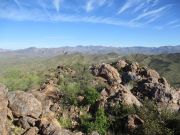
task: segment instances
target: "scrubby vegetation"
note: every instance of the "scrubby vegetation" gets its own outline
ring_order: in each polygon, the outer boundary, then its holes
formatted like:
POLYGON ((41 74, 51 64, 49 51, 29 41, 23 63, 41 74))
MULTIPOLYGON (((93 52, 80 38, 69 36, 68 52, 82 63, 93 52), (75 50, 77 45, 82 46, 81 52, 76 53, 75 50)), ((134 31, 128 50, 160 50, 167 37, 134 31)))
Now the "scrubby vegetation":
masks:
MULTIPOLYGON (((156 102, 149 100, 141 101, 143 105, 139 107, 135 106, 127 106, 120 102, 118 102, 110 108, 105 108, 100 105, 96 106, 101 99, 101 91, 106 88, 110 86, 110 84, 104 82, 94 83, 95 77, 89 72, 89 66, 93 63, 97 63, 91 60, 86 61, 88 58, 81 56, 76 56, 78 59, 74 61, 82 61, 80 62, 72 63, 67 66, 68 67, 64 66, 63 69, 51 69, 46 72, 46 70, 39 71, 35 70, 30 72, 21 70, 13 69, 9 70, 1 75, 0 82, 5 84, 9 89, 11 91, 20 90, 25 91, 39 88, 41 84, 47 80, 51 80, 56 81, 56 85, 58 92, 62 93, 63 97, 64 98, 58 99, 58 103, 64 107, 65 113, 66 111, 68 116, 64 117, 59 113, 57 119, 61 126, 64 128, 72 130, 74 129, 72 122, 73 118, 69 117, 70 114, 68 114, 71 106, 78 108, 80 118, 76 121, 80 122, 76 125, 79 130, 89 135, 93 131, 97 131, 101 135, 112 134, 117 135, 121 134, 125 135, 127 134, 148 135, 176 135, 180 134, 180 115, 165 108, 159 112, 156 102), (142 124, 138 128, 131 130, 128 129, 127 124, 128 126, 127 119, 132 115, 136 115, 142 120, 142 124), (78 98, 79 96, 83 97, 81 103, 78 98), (95 106, 93 111, 90 110, 92 106, 95 106), (70 70, 70 74, 69 71, 65 72, 63 70, 70 70), (70 67, 70 69, 67 68, 70 67)), ((148 64, 155 68, 159 68, 154 65, 160 61, 156 59, 148 60, 151 58, 144 58, 137 56, 134 59, 145 61, 144 63, 148 64)), ((136 82, 132 81, 127 82, 129 83, 123 85, 130 91, 133 88, 137 86, 136 82)), ((166 70, 166 64, 170 64, 167 62, 160 62, 161 68, 166 70)), ((124 70, 119 70, 119 73, 122 74, 124 70)), ((50 63, 54 63, 51 58, 50 63)), ((165 75, 164 72, 161 74, 165 75)), ((15 130, 19 130, 18 128, 15 130)))
POLYGON ((110 131, 114 134, 128 134, 127 127, 124 126, 126 126, 126 122, 125 124, 123 119, 132 114, 136 114, 141 117, 144 121, 144 123, 139 129, 135 129, 137 130, 131 132, 130 134, 147 135, 173 135, 175 134, 176 135, 180 133, 179 127, 180 117, 179 113, 177 111, 176 113, 169 110, 165 108, 159 112, 157 107, 155 103, 147 100, 143 103, 143 107, 138 108, 138 107, 133 106, 129 107, 121 104, 117 105, 114 109, 113 108, 111 113, 112 113, 116 116, 114 119, 110 119, 110 123, 111 123, 110 127, 110 131), (170 122, 174 121, 173 125, 171 125, 172 123, 170 122))
POLYGON ((108 120, 107 116, 106 116, 103 108, 99 108, 96 113, 94 117, 93 118, 91 114, 86 114, 86 115, 81 117, 81 126, 82 130, 86 133, 91 133, 92 131, 96 131, 102 135, 105 135, 107 131, 109 125, 108 124, 108 120))
POLYGON ((1 82, 6 85, 9 89, 10 91, 17 90, 27 91, 27 90, 35 88, 40 86, 40 85, 43 81, 44 80, 44 76, 40 73, 42 72, 37 73, 39 72, 24 72, 20 70, 16 69, 10 69, 12 70, 8 70, 5 74, 4 72, 3 77, 0 78, 0 82, 1 82))
POLYGON ((178 88, 179 86, 180 88, 180 74, 176 74, 179 72, 180 66, 180 54, 178 53, 176 54, 170 54, 152 55, 145 55, 139 54, 126 57, 126 59, 128 59, 132 61, 136 61, 140 63, 141 65, 145 65, 150 67, 156 70, 169 81, 171 85, 178 88))

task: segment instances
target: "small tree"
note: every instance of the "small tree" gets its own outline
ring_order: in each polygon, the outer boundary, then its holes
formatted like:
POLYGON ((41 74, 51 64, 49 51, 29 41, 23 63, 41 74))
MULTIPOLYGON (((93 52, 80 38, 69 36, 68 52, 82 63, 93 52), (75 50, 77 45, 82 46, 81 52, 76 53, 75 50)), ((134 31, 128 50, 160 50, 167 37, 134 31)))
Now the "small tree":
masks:
POLYGON ((95 116, 94 120, 91 115, 85 115, 85 116, 81 118, 81 123, 82 129, 85 131, 83 132, 90 133, 93 131, 97 131, 99 134, 104 135, 105 135, 105 134, 107 130, 109 125, 108 124, 108 120, 107 116, 106 116, 103 108, 99 108, 95 115, 95 116))
POLYGON ((85 103, 88 104, 93 104, 100 98, 100 94, 95 90, 97 89, 91 88, 87 88, 85 91, 85 103))

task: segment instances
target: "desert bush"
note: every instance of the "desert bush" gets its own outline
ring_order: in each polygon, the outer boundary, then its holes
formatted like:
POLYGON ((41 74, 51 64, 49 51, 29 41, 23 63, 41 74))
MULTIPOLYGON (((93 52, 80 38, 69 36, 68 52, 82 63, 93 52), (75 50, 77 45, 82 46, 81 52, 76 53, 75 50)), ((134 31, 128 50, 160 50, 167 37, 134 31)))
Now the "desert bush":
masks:
POLYGON ((85 96, 85 104, 90 104, 90 105, 95 103, 100 97, 100 95, 96 90, 96 89, 92 87, 93 88, 88 88, 86 89, 84 94, 85 96))
POLYGON ((166 108, 162 110, 161 111, 161 120, 164 121, 165 124, 167 128, 168 128, 174 131, 174 135, 179 135, 180 133, 180 116, 179 112, 173 112, 170 110, 166 108))
POLYGON ((178 127, 179 129, 177 117, 175 114, 168 110, 162 110, 162 112, 160 113, 155 103, 151 101, 147 100, 145 100, 142 107, 130 106, 126 106, 122 104, 117 104, 114 108, 113 107, 109 113, 114 116, 111 118, 110 119, 110 131, 115 134, 130 134, 149 135, 172 135, 175 133, 179 133, 178 127), (144 120, 144 123, 141 128, 133 131, 134 132, 129 133, 126 128, 124 124, 124 118, 129 115, 131 115, 132 114, 137 114, 140 118, 144 120), (171 123, 168 128, 168 120, 170 124, 171 123), (171 128, 170 126, 171 124, 171 128))
POLYGON ((67 117, 60 117, 58 120, 58 121, 63 128, 68 128, 68 129, 72 128, 72 126, 71 119, 67 117))
POLYGON ((36 72, 23 72, 19 70, 13 69, 14 70, 10 70, 6 72, 3 76, 4 77, 0 79, 0 81, 6 85, 10 91, 17 90, 21 90, 26 91, 26 90, 34 88, 40 86, 41 83, 43 79, 42 75, 40 75, 36 72))
POLYGON ((124 118, 129 115, 137 113, 136 112, 136 107, 134 106, 129 106, 119 103, 120 104, 116 104, 113 108, 108 109, 110 110, 109 113, 109 114, 113 116, 114 117, 111 117, 109 118, 110 122, 110 127, 109 129, 112 134, 127 134, 127 130, 125 129, 124 118))
MULTIPOLYGON (((143 107, 139 108, 137 112, 137 113, 144 121, 144 123, 142 131, 139 131, 145 135, 173 135, 173 130, 171 130, 171 129, 167 127, 165 123, 166 123, 165 119, 163 119, 163 117, 158 110, 158 109, 155 103, 151 101, 147 100, 146 99, 143 105, 143 107)), ((170 112, 165 112, 167 113, 162 115, 166 116, 169 115, 170 117, 170 112)))
POLYGON ((80 84, 75 82, 69 82, 68 84, 64 84, 62 87, 62 84, 60 89, 63 91, 65 97, 63 98, 65 99, 63 99, 65 103, 67 103, 71 105, 77 105, 77 96, 80 91, 80 84))
POLYGON ((106 132, 108 128, 108 120, 107 116, 106 116, 103 108, 99 108, 95 115, 95 118, 91 118, 93 117, 89 114, 86 115, 81 117, 81 124, 82 128, 85 133, 91 133, 92 131, 96 131, 100 134, 102 135, 106 134, 106 132))

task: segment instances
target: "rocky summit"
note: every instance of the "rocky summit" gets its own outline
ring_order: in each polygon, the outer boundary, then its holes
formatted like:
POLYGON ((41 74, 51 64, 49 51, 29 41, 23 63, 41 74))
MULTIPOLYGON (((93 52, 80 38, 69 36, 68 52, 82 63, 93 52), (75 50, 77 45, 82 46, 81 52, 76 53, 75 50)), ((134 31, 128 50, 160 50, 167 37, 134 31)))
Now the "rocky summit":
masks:
POLYGON ((165 78, 160 76, 159 73, 152 69, 140 65, 136 62, 131 62, 121 59, 113 63, 105 63, 93 65, 87 68, 83 68, 80 70, 62 65, 52 70, 46 75, 46 79, 40 88, 23 91, 18 90, 10 91, 2 84, 0 86, 0 135, 79 135, 88 134, 92 135, 107 134, 156 134, 160 135, 165 133, 170 134, 179 134, 178 125, 180 121, 175 122, 175 118, 171 119, 170 115, 166 114, 177 114, 180 110, 180 89, 171 87, 165 78), (169 124, 173 119, 175 123, 178 123, 175 129, 171 123, 169 127, 169 124), (167 110, 169 113, 163 113, 167 110), (155 131, 157 127, 158 131, 155 131))

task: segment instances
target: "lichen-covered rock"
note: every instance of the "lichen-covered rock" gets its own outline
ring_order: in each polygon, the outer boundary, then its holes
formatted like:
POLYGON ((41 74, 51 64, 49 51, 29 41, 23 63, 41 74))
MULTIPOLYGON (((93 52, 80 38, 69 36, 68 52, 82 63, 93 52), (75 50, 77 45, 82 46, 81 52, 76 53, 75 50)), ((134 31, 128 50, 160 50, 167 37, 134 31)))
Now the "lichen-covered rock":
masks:
POLYGON ((24 131, 26 132, 22 134, 25 135, 37 135, 38 129, 36 127, 32 127, 30 128, 26 131, 24 131))
POLYGON ((112 101, 116 103, 119 103, 120 102, 126 105, 132 105, 141 106, 141 104, 138 100, 127 88, 122 85, 113 85, 115 86, 111 86, 108 90, 110 95, 107 100, 108 102, 112 102, 112 101))
POLYGON ((125 70, 126 72, 130 71, 131 72, 137 72, 137 71, 139 68, 139 64, 136 62, 132 63, 131 63, 127 65, 126 64, 125 70))
POLYGON ((10 92, 8 93, 9 107, 12 111, 13 115, 17 117, 25 116, 29 116, 34 118, 38 118, 42 112, 42 107, 41 102, 40 102, 31 94, 26 92, 20 91, 16 91, 14 92, 10 92))
POLYGON ((138 116, 134 114, 127 116, 126 119, 126 124, 125 122, 126 129, 130 132, 132 132, 137 129, 141 127, 144 123, 144 121, 138 116))
POLYGON ((100 135, 98 132, 94 131, 89 135, 100 135))
POLYGON ((39 133, 43 135, 74 135, 73 133, 68 130, 62 129, 59 123, 56 119, 52 118, 51 118, 47 116, 48 117, 44 117, 39 120, 38 125, 37 125, 39 129, 39 133))
POLYGON ((180 93, 179 91, 172 88, 170 86, 167 82, 161 80, 159 83, 157 78, 146 78, 148 79, 144 79, 138 82, 138 84, 136 88, 134 88, 133 93, 135 92, 135 95, 140 98, 143 99, 146 97, 152 100, 154 100, 158 103, 160 108, 167 107, 172 108, 170 109, 178 111, 180 107, 179 103, 180 99, 180 93))
POLYGON ((136 81, 141 80, 141 76, 136 74, 135 72, 123 72, 122 75, 122 82, 125 84, 130 82, 131 81, 136 81))
POLYGON ((15 117, 14 122, 14 124, 17 126, 22 127, 22 128, 27 130, 28 129, 31 127, 35 126, 36 119, 26 116, 22 117, 16 119, 15 117))
POLYGON ((110 65, 108 64, 104 64, 100 65, 96 65, 91 67, 91 69, 92 73, 96 76, 99 76, 105 78, 108 82, 110 84, 115 83, 113 82, 121 83, 121 79, 119 74, 117 70, 118 69, 116 69, 110 65))
POLYGON ((120 84, 116 85, 113 85, 107 88, 108 89, 103 89, 101 93, 101 98, 98 102, 97 101, 95 105, 91 106, 90 111, 91 112, 95 112, 95 110, 98 110, 96 109, 103 106, 108 112, 109 108, 112 108, 120 103, 125 105, 132 106, 134 105, 140 107, 138 106, 142 106, 141 102, 132 94, 130 90, 129 90, 124 86, 120 84))
POLYGON ((4 85, 0 85, 0 135, 8 135, 7 119, 8 107, 7 109, 8 101, 6 95, 8 91, 4 85))
POLYGON ((151 77, 158 78, 159 80, 160 76, 159 73, 156 71, 152 69, 151 69, 147 70, 147 71, 146 75, 147 73, 147 77, 151 77))
POLYGON ((120 70, 126 66, 127 65, 126 61, 122 60, 118 60, 116 64, 115 63, 115 67, 119 70, 120 70))

